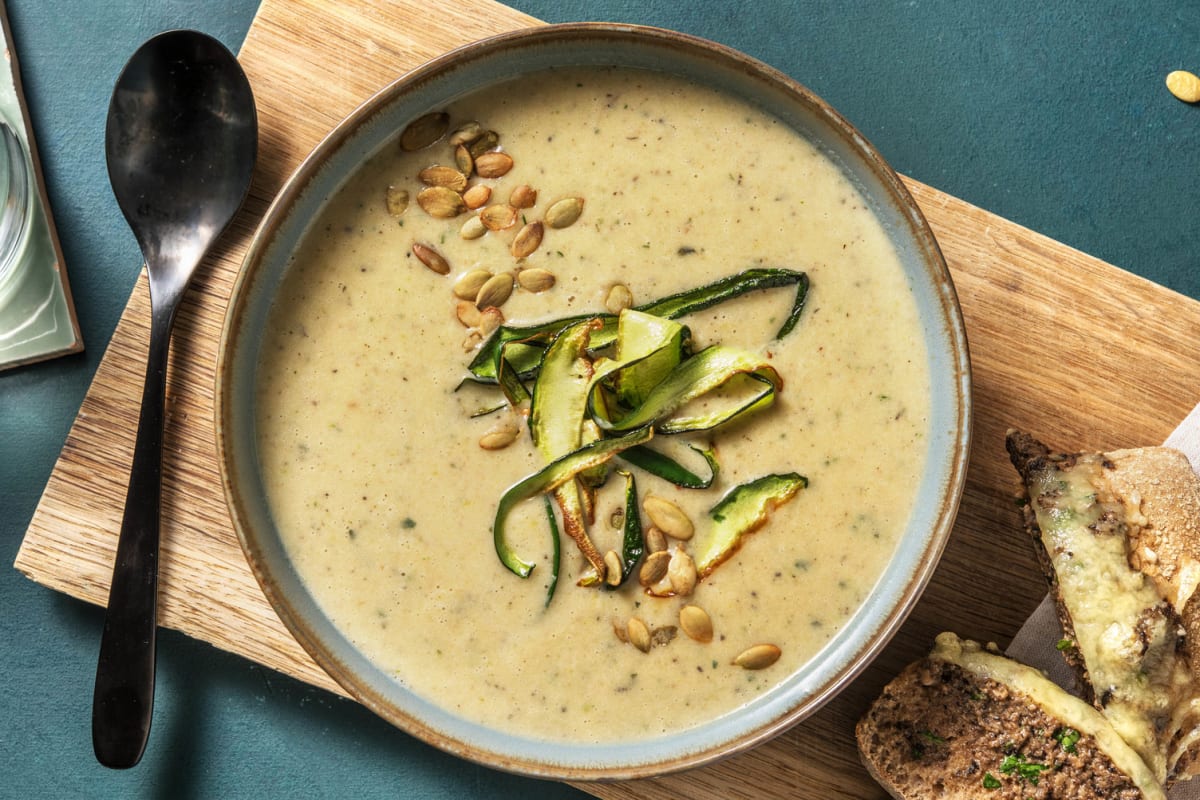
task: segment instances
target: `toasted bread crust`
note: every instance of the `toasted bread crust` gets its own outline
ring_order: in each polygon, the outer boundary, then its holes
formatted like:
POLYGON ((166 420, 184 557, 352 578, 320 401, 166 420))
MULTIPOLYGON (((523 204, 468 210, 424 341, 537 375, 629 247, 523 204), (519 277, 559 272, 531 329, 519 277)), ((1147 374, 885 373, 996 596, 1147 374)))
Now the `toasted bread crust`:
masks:
POLYGON ((891 682, 859 722, 856 730, 862 761, 874 778, 898 800, 978 798, 982 796, 1004 800, 1071 798, 1078 800, 1138 800, 1145 796, 1089 735, 1084 735, 1065 748, 1062 738, 1063 725, 1029 698, 996 681, 973 674, 950 662, 928 657, 911 665, 891 682), (1004 766, 1007 760, 1046 767, 1035 772, 1036 784, 1004 766))

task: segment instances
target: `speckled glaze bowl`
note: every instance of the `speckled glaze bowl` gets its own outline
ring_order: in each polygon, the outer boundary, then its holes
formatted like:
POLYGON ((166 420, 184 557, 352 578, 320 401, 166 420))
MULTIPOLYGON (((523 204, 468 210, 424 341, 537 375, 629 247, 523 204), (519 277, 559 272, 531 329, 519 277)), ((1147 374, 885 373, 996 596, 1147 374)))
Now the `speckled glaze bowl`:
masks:
POLYGON ((339 684, 373 711, 409 733, 454 754, 501 769, 559 779, 615 779, 648 776, 696 766, 763 743, 809 715, 844 688, 887 643, 916 602, 934 570, 952 527, 964 481, 970 442, 970 370, 966 338, 953 284, 932 233, 901 181, 865 139, 827 104, 786 76, 733 50, 677 33, 615 24, 579 24, 544 27, 498 36, 449 53, 409 73, 362 105, 319 145, 277 196, 250 248, 225 321, 216 389, 218 444, 224 484, 240 543, 267 597, 298 641, 339 684), (931 425, 925 474, 910 477, 918 483, 915 509, 891 560, 868 598, 824 648, 780 685, 733 712, 693 728, 649 740, 599 745, 548 743, 493 730, 451 714, 431 700, 415 695, 364 657, 324 615, 288 561, 266 501, 255 450, 254 377, 271 302, 307 225, 346 177, 416 117, 474 89, 551 67, 615 65, 667 72, 746 98, 802 133, 838 164, 879 216, 901 258, 921 316, 931 378, 931 425))

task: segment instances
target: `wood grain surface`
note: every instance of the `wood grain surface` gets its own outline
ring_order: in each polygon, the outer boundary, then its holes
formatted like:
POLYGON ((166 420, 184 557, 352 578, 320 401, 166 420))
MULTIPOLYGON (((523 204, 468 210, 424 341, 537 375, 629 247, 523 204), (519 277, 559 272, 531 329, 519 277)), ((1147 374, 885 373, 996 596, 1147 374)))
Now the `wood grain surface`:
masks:
MULTIPOLYGON (((1002 448, 1006 427, 1021 426, 1064 448, 1111 448, 1159 443, 1200 397, 1200 362, 1193 353, 1200 336, 1200 304, 923 185, 906 180, 943 248, 960 296, 972 353, 976 433, 965 495, 950 543, 927 592, 893 642, 849 689, 809 719, 766 745, 706 767, 661 778, 619 783, 585 784, 580 787, 602 798, 883 798, 858 762, 852 739, 854 722, 887 679, 925 650, 943 629, 1005 645, 1045 592, 1012 499, 1016 480, 1002 448)), ((333 692, 342 692, 300 648, 267 605, 234 537, 219 480, 213 425, 213 382, 219 333, 232 284, 254 227, 281 184, 319 140, 354 107, 408 69, 468 41, 537 23, 512 9, 483 0, 431 5, 413 0, 264 0, 240 54, 258 100, 261 128, 260 161, 250 199, 198 276, 178 317, 168 387, 159 622, 333 692)), ((144 274, 125 310, 18 553, 16 567, 34 581, 92 603, 105 603, 131 456, 149 327, 149 302, 144 274)))

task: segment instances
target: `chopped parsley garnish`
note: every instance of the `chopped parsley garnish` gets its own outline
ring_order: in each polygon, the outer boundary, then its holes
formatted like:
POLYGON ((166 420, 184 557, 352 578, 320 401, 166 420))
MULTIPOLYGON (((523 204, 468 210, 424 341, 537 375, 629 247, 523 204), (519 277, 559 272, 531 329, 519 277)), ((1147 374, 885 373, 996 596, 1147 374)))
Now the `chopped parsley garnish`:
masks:
POLYGON ((993 775, 989 772, 986 772, 982 780, 982 784, 983 788, 991 790, 999 789, 1001 785, 1000 781, 993 775))
POLYGON ((1003 760, 999 769, 1002 774, 1009 775, 1016 775, 1018 779, 1027 781, 1032 785, 1037 786, 1041 772, 1048 769, 1047 765, 1028 762, 1022 754, 1009 754, 1003 760))
POLYGON ((1076 744, 1081 737, 1081 733, 1074 729, 1067 727, 1056 731, 1052 736, 1060 745, 1065 752, 1072 753, 1076 753, 1076 744))
POLYGON ((1056 645, 1056 649, 1061 652, 1074 648, 1075 644, 1072 639, 1064 638, 1058 641, 1056 645))

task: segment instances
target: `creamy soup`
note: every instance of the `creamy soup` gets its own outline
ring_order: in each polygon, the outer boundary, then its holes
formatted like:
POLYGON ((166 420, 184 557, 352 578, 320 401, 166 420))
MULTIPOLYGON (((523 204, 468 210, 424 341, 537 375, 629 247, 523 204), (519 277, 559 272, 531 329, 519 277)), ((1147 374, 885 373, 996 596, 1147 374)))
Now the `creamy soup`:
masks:
MULTIPOLYGON (((306 234, 277 297, 258 375, 257 436, 269 503, 293 565, 325 612, 366 655, 413 691, 466 718, 521 735, 578 743, 649 738, 710 720, 772 688, 821 650, 871 592, 912 512, 914 490, 924 465, 929 423, 927 358, 910 288, 882 224, 835 164, 787 126, 738 99, 668 77, 624 70, 554 71, 465 97, 446 109, 451 132, 471 120, 499 134, 499 149, 513 160, 505 175, 469 181, 492 189, 488 205, 505 204, 519 185, 537 193, 512 226, 467 239, 459 232, 479 210, 434 217, 417 202, 422 168, 456 163, 448 137, 413 153, 389 145, 347 182, 306 234), (616 590, 578 585, 590 569, 574 542, 562 535, 562 573, 549 603, 552 551, 544 502, 536 497, 517 506, 507 524, 514 548, 535 567, 524 580, 503 566, 493 546, 492 525, 504 490, 545 466, 519 410, 475 415, 488 398, 477 386, 457 391, 483 336, 461 323, 453 287, 469 271, 546 270, 534 291, 518 285, 500 308, 507 325, 603 311, 626 290, 638 305, 757 266, 805 271, 812 282, 806 306, 793 333, 774 339, 796 296, 794 286, 752 293, 679 320, 690 327, 694 351, 713 342, 741 348, 767 361, 783 379, 774 404, 712 431, 653 440, 702 474, 706 467, 681 441, 715 449, 720 475, 709 489, 683 489, 633 468, 639 491, 672 500, 701 528, 711 507, 731 488, 771 473, 800 473, 809 482, 687 596, 651 597, 634 576, 616 590), (566 228, 545 227, 537 249, 519 261, 511 252, 517 232, 564 197, 583 200, 581 216, 566 228), (676 631, 684 604, 707 611, 715 634, 707 643, 676 631), (749 647, 778 646, 779 660, 760 670, 732 663, 749 647), (647 653, 627 642, 632 616, 660 633, 647 653), (484 449, 480 439, 515 422, 521 434, 507 447, 484 449), (438 274, 413 253, 422 243, 443 257, 450 273, 438 274)), ((599 492, 589 533, 599 552, 620 551, 625 479, 615 473, 599 492)))

